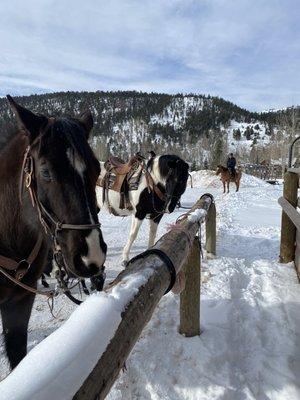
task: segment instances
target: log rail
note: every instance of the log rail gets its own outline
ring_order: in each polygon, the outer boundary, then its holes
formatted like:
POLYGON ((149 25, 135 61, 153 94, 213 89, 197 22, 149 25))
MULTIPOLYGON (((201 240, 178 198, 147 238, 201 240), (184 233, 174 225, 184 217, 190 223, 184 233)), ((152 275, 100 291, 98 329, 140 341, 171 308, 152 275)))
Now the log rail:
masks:
MULTIPOLYGON (((146 282, 139 288, 138 292, 127 306, 122 316, 122 321, 105 351, 88 377, 72 399, 77 400, 104 399, 110 390, 133 347, 145 326, 150 319, 159 301, 168 289, 172 280, 172 275, 164 260, 157 253, 147 252, 133 259, 128 266, 115 280, 107 290, 108 294, 115 285, 122 285, 122 281, 131 274, 141 273, 146 268, 154 270, 146 282)), ((199 317, 200 313, 200 256, 199 239, 197 235, 199 231, 199 224, 206 222, 206 251, 215 255, 216 247, 216 210, 212 195, 206 194, 199 199, 188 213, 184 214, 176 225, 176 229, 171 229, 151 248, 164 253, 174 266, 177 274, 184 268, 185 274, 186 286, 181 294, 180 307, 181 314, 179 332, 186 336, 200 335, 199 317)))
POLYGON ((152 316, 158 303, 164 294, 173 287, 175 292, 174 282, 185 272, 185 287, 180 296, 180 321, 179 332, 186 337, 200 335, 200 250, 199 229, 204 221, 206 225, 206 252, 216 254, 216 211, 213 197, 207 193, 201 197, 189 211, 181 216, 165 235, 161 237, 153 247, 131 260, 129 264, 103 292, 88 298, 63 325, 36 346, 0 385, 0 400, 25 399, 43 400, 53 398, 58 399, 94 400, 104 399, 109 392, 132 349, 139 338, 143 329, 152 316), (42 378, 34 379, 42 371, 42 378))

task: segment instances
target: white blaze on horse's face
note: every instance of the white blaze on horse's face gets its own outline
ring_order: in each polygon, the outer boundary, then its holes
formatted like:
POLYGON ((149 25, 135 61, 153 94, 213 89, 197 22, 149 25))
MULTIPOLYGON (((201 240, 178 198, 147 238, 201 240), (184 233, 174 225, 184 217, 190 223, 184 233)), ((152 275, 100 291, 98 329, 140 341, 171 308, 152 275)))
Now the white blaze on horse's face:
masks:
MULTIPOLYGON (((99 229, 91 229, 91 233, 86 237, 86 241, 88 249, 88 252, 86 256, 82 256, 82 261, 88 268, 92 263, 100 268, 104 264, 106 256, 102 251, 100 246, 99 229)), ((84 182, 84 173, 86 168, 85 164, 82 160, 78 155, 73 153, 69 148, 67 154, 70 161, 84 182)), ((85 195, 86 201, 86 205, 88 212, 91 225, 97 223, 92 216, 87 199, 86 192, 85 195)))
POLYGON ((82 256, 82 260, 84 264, 88 267, 92 264, 97 265, 99 268, 104 264, 105 260, 105 256, 102 252, 99 243, 99 232, 97 229, 93 229, 89 235, 87 236, 86 240, 88 248, 88 253, 86 256, 82 256))
POLYGON ((75 169, 81 177, 83 181, 83 173, 84 173, 86 169, 86 165, 78 154, 74 153, 74 151, 70 149, 68 149, 67 152, 67 156, 71 164, 72 165, 73 165, 75 169))

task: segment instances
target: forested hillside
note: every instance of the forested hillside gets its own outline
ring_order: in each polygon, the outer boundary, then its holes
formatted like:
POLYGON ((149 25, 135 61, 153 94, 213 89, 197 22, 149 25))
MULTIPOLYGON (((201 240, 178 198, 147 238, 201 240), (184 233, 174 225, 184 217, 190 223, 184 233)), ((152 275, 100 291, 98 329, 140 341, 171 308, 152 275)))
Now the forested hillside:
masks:
MULTIPOLYGON (((91 142, 99 158, 104 159, 110 154, 114 154, 124 157, 137 151, 146 152, 152 149, 160 153, 171 152, 181 155, 196 167, 201 167, 205 164, 214 165, 224 159, 229 151, 235 151, 243 162, 259 156, 266 158, 272 142, 277 141, 278 152, 270 158, 280 158, 280 145, 277 138, 279 130, 278 123, 280 117, 285 111, 262 113, 254 113, 241 108, 221 98, 194 94, 186 95, 179 94, 175 95, 133 92, 68 92, 37 95, 15 98, 23 105, 36 112, 44 113, 50 116, 63 115, 78 115, 89 107, 94 117, 94 127, 91 142)), ((5 137, 15 128, 15 121, 5 99, 3 97, 0 101, 0 121, 1 139, 0 143, 5 141, 5 137)))

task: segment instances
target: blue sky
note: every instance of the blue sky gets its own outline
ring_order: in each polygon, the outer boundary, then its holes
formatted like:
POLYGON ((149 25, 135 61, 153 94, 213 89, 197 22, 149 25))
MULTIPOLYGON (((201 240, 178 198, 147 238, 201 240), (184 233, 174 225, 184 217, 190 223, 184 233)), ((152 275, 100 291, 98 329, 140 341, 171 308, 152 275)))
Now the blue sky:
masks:
POLYGON ((70 1, 44 0, 0 0, 0 97, 8 93, 15 95, 72 90, 135 90, 174 93, 199 93, 217 95, 249 109, 259 111, 272 108, 279 108, 300 103, 300 0, 292 0, 145 0, 74 0, 70 1))

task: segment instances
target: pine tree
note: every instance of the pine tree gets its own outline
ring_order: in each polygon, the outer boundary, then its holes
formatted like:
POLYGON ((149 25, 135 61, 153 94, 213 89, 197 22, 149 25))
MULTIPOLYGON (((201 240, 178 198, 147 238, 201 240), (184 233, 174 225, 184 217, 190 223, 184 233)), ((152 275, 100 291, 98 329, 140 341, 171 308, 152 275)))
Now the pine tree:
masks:
POLYGON ((224 144, 222 136, 219 134, 218 134, 215 141, 213 148, 212 157, 212 168, 215 169, 221 163, 223 156, 223 152, 224 144))
POLYGON ((234 139, 239 141, 240 139, 241 141, 241 132, 239 128, 235 130, 233 130, 233 137, 234 139))

